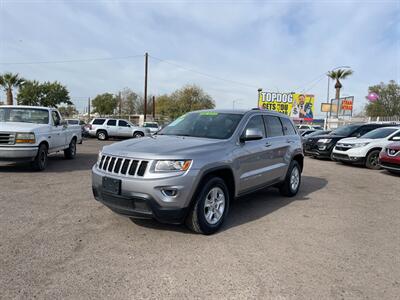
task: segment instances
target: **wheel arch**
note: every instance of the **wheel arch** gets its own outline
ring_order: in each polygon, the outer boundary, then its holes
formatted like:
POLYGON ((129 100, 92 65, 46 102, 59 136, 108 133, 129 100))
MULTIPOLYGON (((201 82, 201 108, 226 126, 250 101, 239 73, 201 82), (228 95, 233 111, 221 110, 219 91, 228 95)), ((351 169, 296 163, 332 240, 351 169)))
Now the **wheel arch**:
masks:
POLYGON ((293 160, 297 161, 300 166, 300 170, 301 172, 303 171, 304 163, 304 156, 302 154, 298 153, 299 154, 295 154, 292 159, 293 160))

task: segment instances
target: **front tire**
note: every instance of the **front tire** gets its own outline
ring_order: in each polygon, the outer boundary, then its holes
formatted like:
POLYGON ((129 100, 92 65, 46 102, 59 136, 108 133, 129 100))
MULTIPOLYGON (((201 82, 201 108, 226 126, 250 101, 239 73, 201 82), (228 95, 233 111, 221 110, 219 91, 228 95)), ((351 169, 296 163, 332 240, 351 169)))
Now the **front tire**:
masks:
POLYGON ((144 134, 141 132, 136 132, 133 134, 133 138, 139 138, 144 137, 144 134))
POLYGON ((68 148, 64 150, 64 157, 67 159, 74 159, 76 155, 76 140, 74 139, 72 139, 70 143, 68 148))
POLYGON ((279 189, 280 193, 284 196, 291 197, 295 196, 297 194, 300 187, 301 181, 301 169, 299 164, 297 161, 293 160, 290 164, 284 181, 281 185, 279 189))
POLYGON ((380 150, 373 150, 367 155, 365 165, 368 169, 378 170, 382 167, 379 164, 379 156, 380 150))
POLYGON ((43 171, 47 166, 48 158, 47 154, 48 150, 46 145, 45 144, 41 144, 39 147, 38 152, 34 160, 31 165, 34 170, 37 171, 43 171))
POLYGON ((230 202, 228 189, 224 180, 218 177, 210 177, 205 183, 199 192, 195 197, 193 207, 186 220, 186 225, 193 231, 207 235, 215 233, 222 225, 229 209, 229 202, 230 202))

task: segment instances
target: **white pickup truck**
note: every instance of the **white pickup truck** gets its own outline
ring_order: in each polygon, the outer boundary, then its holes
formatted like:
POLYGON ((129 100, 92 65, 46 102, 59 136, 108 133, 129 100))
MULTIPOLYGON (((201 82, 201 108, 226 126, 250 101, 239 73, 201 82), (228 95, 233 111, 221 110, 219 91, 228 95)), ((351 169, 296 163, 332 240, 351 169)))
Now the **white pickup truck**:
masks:
POLYGON ((76 143, 82 141, 81 128, 70 127, 62 118, 58 110, 53 108, 28 106, 0 106, 0 161, 9 161, 13 162, 26 161, 30 161, 32 165, 33 169, 40 171, 46 168, 48 159, 47 158, 48 154, 60 151, 64 151, 64 155, 66 159, 73 159, 76 154, 76 143))

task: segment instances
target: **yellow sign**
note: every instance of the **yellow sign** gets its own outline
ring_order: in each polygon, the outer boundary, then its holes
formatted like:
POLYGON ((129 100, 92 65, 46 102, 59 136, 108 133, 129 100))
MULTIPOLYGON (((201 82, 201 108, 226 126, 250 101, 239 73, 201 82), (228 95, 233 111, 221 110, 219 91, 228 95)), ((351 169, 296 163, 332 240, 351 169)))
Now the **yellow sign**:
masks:
POLYGON ((314 111, 314 102, 315 98, 314 95, 309 94, 291 93, 286 93, 264 92, 259 92, 258 107, 262 109, 270 110, 282 113, 287 115, 295 119, 301 119, 308 120, 313 119, 314 111))

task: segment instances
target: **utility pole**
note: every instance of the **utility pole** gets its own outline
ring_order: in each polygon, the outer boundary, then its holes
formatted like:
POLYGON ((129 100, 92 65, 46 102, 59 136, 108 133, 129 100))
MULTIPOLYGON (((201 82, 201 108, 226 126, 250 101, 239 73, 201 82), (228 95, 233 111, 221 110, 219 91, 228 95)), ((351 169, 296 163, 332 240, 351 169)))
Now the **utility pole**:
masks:
POLYGON ((144 90, 144 121, 146 121, 147 107, 147 89, 148 71, 148 54, 146 51, 145 56, 145 73, 144 90))
POLYGON ((153 96, 152 99, 152 105, 153 103, 152 109, 153 121, 155 121, 155 104, 156 106, 155 101, 155 96, 153 96))
POLYGON ((91 108, 91 101, 89 96, 88 99, 88 122, 90 122, 90 118, 91 108))
POLYGON ((119 92, 119 97, 118 95, 119 99, 119 118, 122 118, 122 103, 121 92, 119 92))

